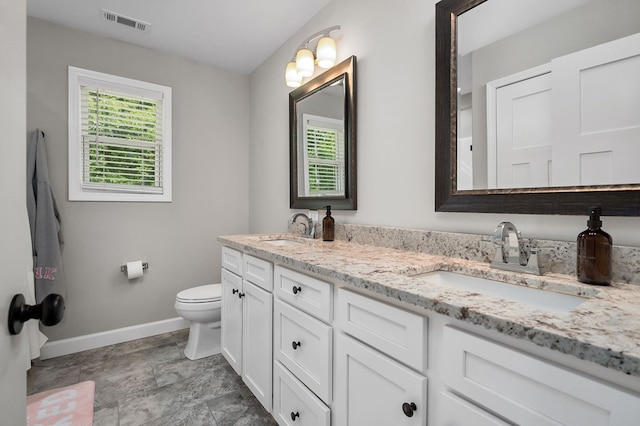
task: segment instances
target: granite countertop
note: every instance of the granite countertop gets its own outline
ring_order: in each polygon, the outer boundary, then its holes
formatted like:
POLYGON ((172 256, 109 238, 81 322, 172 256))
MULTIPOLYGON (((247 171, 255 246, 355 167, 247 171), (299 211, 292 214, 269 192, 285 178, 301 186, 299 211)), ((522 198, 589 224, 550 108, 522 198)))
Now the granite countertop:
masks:
POLYGON ((603 287, 579 283, 574 277, 559 274, 529 275, 493 269, 486 263, 336 240, 332 242, 301 238, 293 234, 254 234, 217 237, 222 244, 277 263, 343 282, 348 286, 363 289, 492 330, 616 370, 632 376, 640 376, 640 289, 637 285, 618 283, 603 287), (530 305, 443 286, 420 279, 415 276, 437 270, 444 270, 582 297, 586 300, 569 312, 556 312, 530 305), (281 246, 272 240, 285 240, 281 246))

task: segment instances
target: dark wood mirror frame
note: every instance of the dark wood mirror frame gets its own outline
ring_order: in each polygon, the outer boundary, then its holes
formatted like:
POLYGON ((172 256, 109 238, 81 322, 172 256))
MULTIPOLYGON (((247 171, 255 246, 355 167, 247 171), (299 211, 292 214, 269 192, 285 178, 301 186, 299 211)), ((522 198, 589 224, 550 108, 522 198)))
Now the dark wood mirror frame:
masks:
POLYGON ((615 216, 640 216, 640 184, 516 189, 488 190, 470 190, 458 191, 456 178, 457 104, 457 16, 489 0, 443 0, 436 4, 436 54, 435 179, 435 210, 439 212, 464 212, 577 215, 587 214, 589 206, 602 206, 602 215, 615 216))
POLYGON ((296 208, 319 209, 329 204, 333 210, 357 210, 357 173, 356 150, 356 119, 357 115, 356 104, 356 57, 352 56, 289 93, 290 149, 290 208, 296 208), (341 197, 302 197, 298 195, 298 173, 299 169, 298 160, 297 103, 341 79, 343 79, 345 93, 344 106, 345 156, 345 195, 341 197))

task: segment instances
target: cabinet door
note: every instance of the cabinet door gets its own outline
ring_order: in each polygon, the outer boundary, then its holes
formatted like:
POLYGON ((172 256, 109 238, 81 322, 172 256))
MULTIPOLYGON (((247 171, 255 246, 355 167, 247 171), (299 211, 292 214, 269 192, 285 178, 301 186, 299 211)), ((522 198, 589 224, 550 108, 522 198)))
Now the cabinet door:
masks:
POLYGON ((441 392, 438 409, 441 419, 436 423, 443 426, 465 426, 469 425, 478 426, 509 426, 509 424, 501 420, 480 408, 464 400, 449 392, 441 392))
POLYGON ((242 323, 243 319, 242 310, 242 300, 240 296, 242 293, 242 278, 222 268, 221 277, 222 284, 221 329, 221 349, 224 357, 238 374, 242 374, 242 323))
POLYGON ((414 372, 370 348, 342 334, 336 334, 336 358, 335 371, 336 393, 332 410, 335 414, 334 424, 348 426, 371 425, 392 425, 396 426, 413 425, 425 425, 427 420, 427 382, 425 377, 414 372))
POLYGON ((272 403, 272 294, 265 291, 245 280, 243 284, 243 349, 244 353, 242 378, 245 383, 264 407, 270 412, 272 403))

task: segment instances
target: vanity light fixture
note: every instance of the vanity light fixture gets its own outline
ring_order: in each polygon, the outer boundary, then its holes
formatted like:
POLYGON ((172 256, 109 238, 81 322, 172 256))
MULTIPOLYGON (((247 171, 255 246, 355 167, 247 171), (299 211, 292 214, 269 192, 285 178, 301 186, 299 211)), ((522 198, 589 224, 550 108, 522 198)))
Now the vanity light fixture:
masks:
POLYGON ((290 87, 299 87, 302 83, 302 77, 312 77, 316 63, 321 68, 330 68, 335 65, 337 55, 335 41, 330 35, 332 31, 340 30, 341 27, 336 25, 322 30, 312 35, 303 41, 296 50, 296 52, 286 67, 285 76, 286 84, 290 87), (315 57, 310 47, 310 43, 318 38, 315 57))

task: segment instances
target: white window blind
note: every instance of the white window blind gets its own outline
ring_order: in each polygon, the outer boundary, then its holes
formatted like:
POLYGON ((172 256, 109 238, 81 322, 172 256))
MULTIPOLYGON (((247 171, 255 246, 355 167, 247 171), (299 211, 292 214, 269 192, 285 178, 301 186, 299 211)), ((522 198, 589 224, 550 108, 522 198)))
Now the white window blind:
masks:
POLYGON ((70 110, 69 137, 69 200, 125 201, 171 201, 171 88, 71 67, 69 71, 70 110))
POLYGON ((343 121, 329 118, 304 114, 303 118, 304 124, 304 157, 305 191, 307 196, 321 196, 344 195, 345 175, 344 130, 343 121))
POLYGON ((81 123, 83 158, 82 188, 103 189, 122 191, 157 193, 162 193, 163 174, 162 159, 163 152, 162 136, 162 101, 131 96, 111 91, 83 85, 81 89, 81 123))

